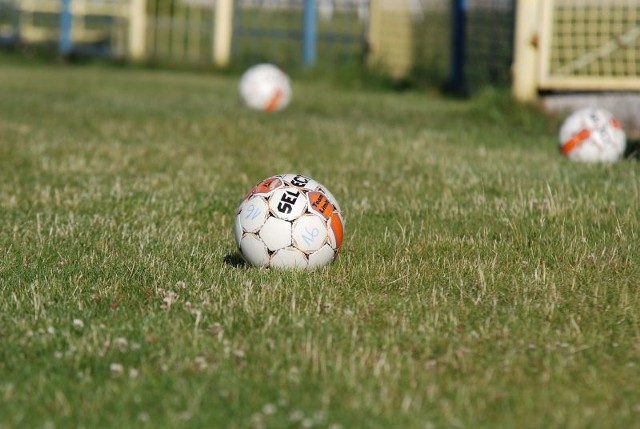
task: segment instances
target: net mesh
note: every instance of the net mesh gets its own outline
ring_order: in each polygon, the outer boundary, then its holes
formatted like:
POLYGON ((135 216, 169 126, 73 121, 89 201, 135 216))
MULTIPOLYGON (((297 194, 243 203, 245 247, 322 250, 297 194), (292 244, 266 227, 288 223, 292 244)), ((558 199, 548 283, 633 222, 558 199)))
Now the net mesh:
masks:
POLYGON ((513 58, 513 48, 515 17, 515 0, 467 0, 466 35, 466 58, 465 77, 468 84, 472 88, 481 86, 485 84, 508 84, 510 80, 510 68, 513 58))
POLYGON ((558 0, 554 2, 552 14, 552 29, 549 74, 553 76, 574 77, 640 77, 640 2, 636 0, 558 0))

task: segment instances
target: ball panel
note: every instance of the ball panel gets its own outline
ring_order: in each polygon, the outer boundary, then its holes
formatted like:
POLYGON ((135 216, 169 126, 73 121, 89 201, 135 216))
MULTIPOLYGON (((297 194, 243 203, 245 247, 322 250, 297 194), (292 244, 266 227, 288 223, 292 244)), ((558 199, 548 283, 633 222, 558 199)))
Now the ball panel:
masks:
POLYGON ((587 128, 584 128, 573 134, 570 138, 564 141, 561 148, 561 152, 566 155, 568 154, 578 146, 591 137, 591 131, 587 128))
POLYGON ((251 196, 256 194, 267 195, 279 187, 284 186, 281 178, 277 176, 272 176, 262 181, 257 184, 249 191, 245 195, 245 199, 251 196))
POLYGON ((259 232, 259 236, 270 251, 274 251, 285 247, 291 245, 292 239, 292 226, 290 222, 270 216, 261 228, 259 232))
POLYGON ((271 267, 278 268, 282 268, 303 269, 308 267, 308 261, 305 255, 299 250, 292 247, 287 247, 276 252, 272 255, 271 260, 271 267))
POLYGON ((307 193, 307 194, 311 210, 319 214, 328 220, 333 212, 334 208, 330 201, 325 194, 319 191, 311 191, 307 193))
POLYGON ((293 173, 282 174, 282 179, 289 185, 304 189, 311 190, 315 189, 320 185, 315 180, 309 177, 299 174, 293 173))
POLYGON ((234 235, 236 242, 237 245, 239 246, 244 233, 242 226, 238 217, 235 218, 234 227, 234 235))
POLYGON ((292 236, 294 246, 306 253, 309 253, 318 250, 322 245, 326 243, 328 238, 326 222, 320 217, 316 215, 308 214, 302 216, 295 221, 293 225, 292 236))
POLYGON ((330 232, 329 236, 331 245, 337 250, 341 247, 343 239, 343 234, 344 230, 342 217, 337 213, 333 213, 330 219, 330 232))
POLYGON ((262 241, 255 234, 247 234, 241 239, 239 248, 242 255, 247 262, 255 266, 266 267, 269 263, 269 255, 266 247, 262 241))
POLYGON ((271 196, 269 200, 269 207, 274 216, 284 220, 293 220, 301 216, 305 211, 307 207, 306 199, 301 190, 294 187, 285 187, 276 190, 271 196))
POLYGON ((330 245, 326 244, 319 249, 308 257, 309 260, 308 265, 309 268, 318 268, 326 265, 330 263, 335 257, 336 253, 330 245))
POLYGON ((256 232, 263 225, 269 214, 269 207, 265 199, 259 196, 253 196, 241 203, 237 217, 242 228, 247 232, 256 232))
POLYGON ((322 185, 315 189, 323 193, 329 200, 334 207, 334 210, 341 212, 342 211, 338 202, 334 195, 324 187, 322 185))
POLYGON ((279 110, 281 106, 284 95, 284 91, 280 88, 274 88, 274 89, 269 99, 266 103, 264 109, 269 112, 273 112, 279 110))

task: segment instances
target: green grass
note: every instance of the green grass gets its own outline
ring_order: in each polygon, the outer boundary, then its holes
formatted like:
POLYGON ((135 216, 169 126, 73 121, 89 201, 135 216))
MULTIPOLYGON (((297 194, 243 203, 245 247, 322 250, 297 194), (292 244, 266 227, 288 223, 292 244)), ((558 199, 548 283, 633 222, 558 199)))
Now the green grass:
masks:
POLYGON ((295 102, 283 113, 268 115, 247 111, 237 101, 235 77, 93 67, 47 66, 6 61, 0 73, 0 428, 48 427, 401 428, 567 428, 640 427, 640 236, 640 164, 630 158, 611 166, 575 165, 558 156, 556 143, 557 120, 511 103, 504 94, 487 91, 470 101, 446 99, 433 94, 339 89, 321 81, 294 81, 295 102), (316 272, 269 271, 239 265, 231 228, 238 201, 250 186, 268 175, 291 171, 307 174, 326 185, 339 200, 347 219, 344 245, 335 263, 316 272))

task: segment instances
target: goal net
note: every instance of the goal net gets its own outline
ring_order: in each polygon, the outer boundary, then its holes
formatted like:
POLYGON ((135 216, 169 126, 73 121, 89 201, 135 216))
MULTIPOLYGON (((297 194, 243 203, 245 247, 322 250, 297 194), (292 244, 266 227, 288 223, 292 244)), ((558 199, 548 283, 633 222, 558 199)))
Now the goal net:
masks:
POLYGON ((542 0, 540 38, 539 85, 540 89, 578 90, 640 90, 640 0, 542 0))

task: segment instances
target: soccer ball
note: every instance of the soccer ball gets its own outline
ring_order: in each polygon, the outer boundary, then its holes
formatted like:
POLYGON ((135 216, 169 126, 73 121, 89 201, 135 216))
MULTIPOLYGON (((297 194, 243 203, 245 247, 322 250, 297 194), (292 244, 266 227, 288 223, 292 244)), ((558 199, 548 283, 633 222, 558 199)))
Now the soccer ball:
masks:
POLYGON ((245 71, 240 80, 239 89, 240 96, 246 106, 252 109, 272 112, 282 110, 290 103, 292 95, 292 90, 289 77, 280 69, 274 65, 265 63, 256 65, 245 71))
POLYGON ((344 221, 341 209, 335 197, 321 184, 309 177, 299 174, 288 173, 268 177, 260 182, 247 192, 236 212, 234 232, 239 251, 247 262, 253 266, 304 269, 318 268, 329 264, 336 256, 343 242, 344 221))
POLYGON ((600 108, 582 108, 568 116, 559 130, 560 152, 572 161, 591 162, 615 162, 623 156, 626 145, 626 136, 619 121, 607 110, 600 108))

